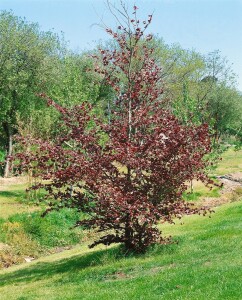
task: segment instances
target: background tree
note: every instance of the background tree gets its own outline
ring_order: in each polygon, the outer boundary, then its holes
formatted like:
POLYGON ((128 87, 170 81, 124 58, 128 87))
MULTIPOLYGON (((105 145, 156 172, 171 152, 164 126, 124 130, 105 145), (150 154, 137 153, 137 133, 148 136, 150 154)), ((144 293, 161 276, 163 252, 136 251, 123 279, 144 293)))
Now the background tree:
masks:
POLYGON ((86 101, 91 102, 95 102, 99 95, 99 91, 98 76, 94 72, 93 62, 90 57, 92 55, 88 53, 74 53, 70 51, 66 51, 65 56, 60 59, 59 64, 56 68, 58 79, 55 84, 51 86, 49 90, 49 94, 53 99, 58 99, 58 103, 62 105, 67 107, 71 107, 82 102, 86 101))
MULTIPOLYGON (((242 114, 240 96, 238 92, 235 88, 236 82, 236 77, 229 62, 217 51, 212 52, 206 55, 202 55, 195 51, 183 49, 177 44, 171 45, 167 45, 162 38, 154 37, 150 42, 149 46, 155 49, 151 55, 158 65, 162 67, 161 75, 164 92, 161 97, 166 98, 171 100, 167 105, 178 118, 186 123, 188 119, 196 124, 201 124, 205 122, 209 124, 210 132, 214 142, 214 151, 217 151, 218 145, 221 141, 221 137, 225 142, 228 140, 228 135, 233 135, 237 137, 241 124, 239 115, 242 114), (233 124, 233 130, 229 130, 230 126, 229 124, 233 124), (236 113, 232 113, 233 109, 236 113), (221 108, 220 112, 217 111, 221 108)), ((120 49, 118 43, 111 41, 99 47, 111 51, 120 49)), ((117 105, 118 101, 115 101, 115 97, 110 89, 109 93, 111 106, 117 105)), ((125 86, 125 80, 120 73, 120 86, 125 86)), ((146 41, 140 41, 140 45, 146 41)))
MULTIPOLYGON (((17 114, 22 117, 29 115, 33 108, 43 105, 37 99, 35 94, 41 90, 45 91, 48 84, 50 84, 54 77, 52 72, 54 65, 54 60, 61 55, 62 46, 58 36, 50 32, 41 32, 37 24, 29 23, 23 19, 15 16, 11 13, 4 11, 0 13, 0 105, 1 109, 0 114, 0 120, 3 136, 1 145, 6 151, 8 156, 12 154, 13 135, 16 131, 17 114)), ((8 178, 10 170, 9 159, 6 159, 5 164, 4 176, 8 178)))
MULTIPOLYGON (((208 123, 210 128, 210 132, 216 149, 222 137, 227 139, 227 134, 237 131, 229 130, 231 124, 233 128, 240 129, 241 101, 239 93, 235 88, 236 78, 231 67, 226 59, 222 57, 219 51, 215 51, 203 57, 193 51, 191 52, 183 50, 183 56, 173 62, 173 69, 175 75, 172 78, 167 72, 166 83, 168 90, 168 96, 172 94, 173 98, 171 107, 172 111, 177 115, 177 117, 185 122, 189 119, 197 124, 208 123)), ((178 57, 180 55, 177 51, 178 57)))
POLYGON ((242 99, 238 92, 234 88, 230 88, 222 84, 217 85, 213 92, 211 92, 208 99, 208 103, 207 107, 208 111, 208 114, 211 119, 213 123, 213 135, 214 139, 217 143, 221 143, 221 137, 230 134, 236 135, 236 132, 239 133, 242 122, 241 123, 242 117, 241 118, 242 106, 242 99))

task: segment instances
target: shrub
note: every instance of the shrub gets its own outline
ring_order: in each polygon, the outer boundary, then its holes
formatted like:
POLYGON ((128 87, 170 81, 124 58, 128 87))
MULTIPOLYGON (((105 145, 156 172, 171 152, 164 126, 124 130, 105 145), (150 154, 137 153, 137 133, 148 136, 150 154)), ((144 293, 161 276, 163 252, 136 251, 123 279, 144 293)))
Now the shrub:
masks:
POLYGON ((75 229, 70 229, 76 221, 80 219, 80 214, 76 211, 68 209, 64 209, 60 212, 53 211, 45 217, 47 218, 42 218, 40 212, 35 212, 30 214, 26 213, 13 215, 14 216, 9 217, 9 222, 13 224, 15 223, 20 224, 23 229, 24 233, 39 244, 39 248, 42 247, 52 248, 50 247, 65 246, 75 244, 79 242, 83 234, 81 230, 75 229))
POLYGON ((40 212, 16 214, 8 218, 8 220, 0 219, 0 241, 6 244, 6 247, 0 248, 0 269, 6 267, 23 262, 25 257, 32 257, 36 258, 50 251, 55 251, 54 247, 63 247, 72 245, 80 242, 83 238, 83 232, 78 228, 71 228, 76 221, 80 219, 80 213, 74 210, 64 209, 60 212, 52 211, 46 218, 42 218, 40 212))
POLYGON ((14 264, 16 264, 20 263, 24 261, 23 258, 17 255, 10 249, 6 249, 8 248, 1 250, 0 251, 0 269, 5 268, 7 268, 14 264))
POLYGON ((25 232, 22 224, 18 222, 8 222, 10 221, 3 223, 2 230, 4 231, 5 235, 5 242, 10 245, 13 250, 14 248, 14 254, 20 256, 29 255, 27 256, 32 256, 36 257, 38 249, 40 248, 37 242, 37 241, 34 240, 25 232))

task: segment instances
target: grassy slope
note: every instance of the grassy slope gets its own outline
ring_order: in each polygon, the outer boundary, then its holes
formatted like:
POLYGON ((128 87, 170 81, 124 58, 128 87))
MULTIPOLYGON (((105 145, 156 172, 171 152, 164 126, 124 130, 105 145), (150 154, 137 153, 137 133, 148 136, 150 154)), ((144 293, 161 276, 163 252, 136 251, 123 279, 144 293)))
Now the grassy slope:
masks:
POLYGON ((33 263, 11 268, 0 272, 0 290, 1 300, 8 299, 48 299, 169 299, 241 299, 242 282, 241 255, 242 243, 241 239, 242 223, 241 215, 242 209, 242 201, 228 204, 218 208, 216 213, 210 218, 198 216, 186 217, 184 225, 167 225, 163 226, 164 233, 174 235, 179 244, 156 247, 144 256, 130 257, 118 257, 118 247, 100 250, 90 251, 83 245, 69 251, 47 257, 33 263))
MULTIPOLYGON (((15 266, 0 272, 0 299, 23 299, 69 299, 208 299, 241 299, 242 266, 241 252, 242 246, 241 237, 242 223, 241 218, 242 202, 235 202, 219 207, 211 219, 197 216, 185 217, 185 225, 163 225, 162 230, 167 235, 171 234, 180 244, 160 247, 152 250, 144 256, 124 258, 119 256, 117 246, 108 249, 100 248, 93 251, 88 250, 87 245, 78 246, 74 249, 40 259, 28 265, 15 266)), ((17 185, 0 192, 0 218, 11 214, 32 209, 21 204, 12 205, 23 196, 20 190, 23 186, 17 185)), ((213 173, 218 174, 224 174, 241 171, 242 167, 242 151, 236 152, 230 150, 223 155, 224 159, 213 173)), ((198 191, 204 193, 203 188, 197 186, 198 191)))

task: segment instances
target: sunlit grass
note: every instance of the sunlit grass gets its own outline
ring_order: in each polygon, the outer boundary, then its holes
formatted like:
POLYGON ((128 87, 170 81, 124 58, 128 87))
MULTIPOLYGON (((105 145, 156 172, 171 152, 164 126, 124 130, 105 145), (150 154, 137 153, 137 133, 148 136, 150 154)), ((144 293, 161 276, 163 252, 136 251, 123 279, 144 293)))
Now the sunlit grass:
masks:
POLYGON ((211 172, 215 175, 222 175, 231 173, 242 172, 242 150, 236 151, 232 148, 230 148, 230 149, 223 153, 222 156, 222 160, 218 162, 218 167, 214 170, 211 172))
POLYGON ((206 187, 201 181, 195 181, 194 179, 193 183, 193 187, 192 191, 189 185, 187 191, 183 194, 183 198, 188 201, 196 201, 200 199, 202 197, 219 197, 220 195, 219 190, 220 192, 220 188, 215 186, 213 186, 210 188, 206 187))
MULTIPOLYGON (((216 178, 216 176, 234 173, 241 172, 242 172, 242 150, 236 151, 232 148, 230 148, 230 149, 223 153, 221 157, 221 160, 217 163, 217 167, 211 170, 209 175, 210 175, 215 182, 219 183, 219 182, 216 178)), ((188 183, 188 188, 186 193, 184 193, 184 199, 190 201, 196 201, 202 198, 203 197, 219 197, 220 195, 220 188, 216 187, 216 186, 211 188, 211 189, 208 188, 201 182, 193 180, 193 191, 192 193, 188 183)))
POLYGON ((31 205, 27 205, 26 203, 28 199, 25 191, 27 187, 27 184, 19 184, 15 185, 10 185, 2 186, 0 190, 0 218, 7 218, 11 215, 13 215, 17 213, 30 212, 31 212, 37 209, 35 207, 31 205))

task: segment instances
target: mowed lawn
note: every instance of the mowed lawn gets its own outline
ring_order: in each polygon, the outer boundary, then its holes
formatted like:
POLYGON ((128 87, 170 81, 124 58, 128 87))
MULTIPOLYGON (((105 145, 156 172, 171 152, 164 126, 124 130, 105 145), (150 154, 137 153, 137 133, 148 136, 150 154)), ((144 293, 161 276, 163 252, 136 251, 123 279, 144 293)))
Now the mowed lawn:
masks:
POLYGON ((242 201, 221 205, 210 218, 201 216, 184 217, 182 226, 179 221, 176 225, 166 225, 162 227, 165 235, 173 235, 178 244, 158 246, 151 250, 145 255, 125 257, 120 254, 118 246, 107 248, 100 248, 89 251, 86 244, 58 254, 52 255, 29 264, 13 267, 0 272, 0 300, 49 299, 138 299, 229 299, 242 299, 242 201))

